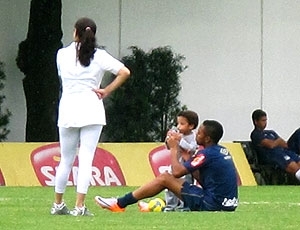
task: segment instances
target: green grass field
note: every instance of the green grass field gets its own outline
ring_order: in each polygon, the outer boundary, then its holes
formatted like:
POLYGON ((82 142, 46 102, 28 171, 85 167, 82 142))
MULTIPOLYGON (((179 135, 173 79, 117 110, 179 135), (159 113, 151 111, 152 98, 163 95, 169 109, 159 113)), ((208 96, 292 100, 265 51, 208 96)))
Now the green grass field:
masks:
MULTIPOLYGON (((127 207, 125 213, 112 213, 106 210, 101 209, 95 204, 93 199, 95 195, 110 196, 118 196, 134 189, 133 187, 91 187, 87 196, 86 206, 96 215, 93 217, 53 216, 49 214, 50 209, 53 201, 53 187, 0 187, 0 230, 6 230, 10 229, 19 230, 32 230, 36 229, 40 230, 57 229, 75 230, 96 229, 119 229, 123 230, 132 229, 228 229, 300 229, 300 187, 296 186, 258 186, 256 187, 239 187, 239 194, 240 204, 236 211, 228 213, 224 212, 196 212, 142 213, 138 211, 137 204, 127 207)), ((64 198, 69 208, 73 208, 75 196, 75 189, 69 186, 64 198)), ((159 197, 163 197, 162 193, 159 197)))

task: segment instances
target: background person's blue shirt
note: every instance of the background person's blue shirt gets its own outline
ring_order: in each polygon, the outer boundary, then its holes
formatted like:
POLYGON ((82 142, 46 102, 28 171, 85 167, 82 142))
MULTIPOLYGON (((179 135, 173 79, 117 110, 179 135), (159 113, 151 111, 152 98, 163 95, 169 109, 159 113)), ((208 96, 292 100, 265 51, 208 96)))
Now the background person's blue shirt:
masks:
POLYGON ((282 147, 277 147, 273 149, 262 146, 261 143, 263 139, 275 140, 279 138, 279 135, 273 130, 264 130, 254 129, 251 133, 250 137, 253 145, 259 156, 261 162, 263 163, 267 163, 266 156, 267 154, 271 154, 276 148, 280 148, 282 147))

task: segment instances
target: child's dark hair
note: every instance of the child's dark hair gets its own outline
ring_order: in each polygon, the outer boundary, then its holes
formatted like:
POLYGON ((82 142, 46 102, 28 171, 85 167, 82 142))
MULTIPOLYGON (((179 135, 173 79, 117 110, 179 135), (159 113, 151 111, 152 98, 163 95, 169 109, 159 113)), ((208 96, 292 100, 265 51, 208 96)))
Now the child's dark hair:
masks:
POLYGON ((196 129, 198 125, 199 121, 198 114, 193 111, 187 110, 183 110, 185 111, 181 111, 177 114, 177 118, 179 116, 185 117, 190 125, 192 125, 195 127, 192 129, 196 129))
POLYGON ((205 128, 206 133, 212 140, 216 145, 222 137, 224 132, 223 129, 222 125, 218 122, 214 120, 206 120, 202 123, 205 128))
POLYGON ((257 121, 261 119, 263 117, 267 116, 266 112, 260 109, 255 109, 257 110, 253 111, 252 116, 252 121, 255 127, 255 121, 257 121))
POLYGON ((77 52, 77 57, 82 66, 89 66, 91 61, 91 59, 93 59, 95 51, 96 45, 96 36, 95 38, 97 28, 95 22, 91 19, 84 17, 85 18, 80 18, 75 24, 76 34, 78 41, 76 48, 77 52))

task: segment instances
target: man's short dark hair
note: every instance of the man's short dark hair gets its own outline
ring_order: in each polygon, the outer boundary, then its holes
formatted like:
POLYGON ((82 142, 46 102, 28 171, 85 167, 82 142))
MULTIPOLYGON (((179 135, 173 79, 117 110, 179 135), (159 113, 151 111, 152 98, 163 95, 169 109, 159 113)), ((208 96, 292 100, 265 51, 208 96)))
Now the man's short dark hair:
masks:
POLYGON ((257 110, 253 111, 252 116, 252 121, 255 127, 255 121, 257 121, 261 119, 263 117, 267 116, 266 112, 260 109, 255 109, 257 110))
POLYGON ((214 120, 206 120, 202 123, 205 128, 205 129, 207 136, 209 136, 216 145, 222 137, 223 135, 223 129, 222 125, 218 122, 214 120))
POLYGON ((193 125, 195 127, 192 129, 196 129, 198 125, 199 119, 197 113, 193 112, 195 111, 186 110, 182 110, 184 111, 180 111, 177 115, 177 116, 181 116, 187 119, 187 120, 189 124, 189 125, 193 125))

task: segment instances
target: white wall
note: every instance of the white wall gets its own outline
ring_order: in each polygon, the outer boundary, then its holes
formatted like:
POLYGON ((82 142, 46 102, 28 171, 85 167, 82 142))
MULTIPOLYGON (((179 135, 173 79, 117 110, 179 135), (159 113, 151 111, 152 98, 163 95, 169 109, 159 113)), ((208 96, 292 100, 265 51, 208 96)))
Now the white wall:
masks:
POLYGON ((119 0, 108 0, 110 1, 102 0, 88 0, 84 1, 76 0, 62 0, 62 19, 63 41, 64 45, 69 44, 72 40, 74 25, 77 19, 81 17, 86 16, 91 18, 95 20, 97 25, 97 38, 99 45, 105 45, 108 52, 117 57, 119 53, 119 0))
MULTIPOLYGON (((251 114, 253 110, 262 106, 269 113, 269 127, 277 130, 286 139, 299 124, 300 110, 299 105, 300 99, 298 95, 300 83, 299 74, 300 45, 298 41, 300 36, 300 1, 275 0, 163 0, 89 0, 85 1, 73 0, 63 0, 62 26, 64 34, 63 41, 65 45, 71 41, 74 22, 78 17, 85 16, 93 18, 98 23, 98 43, 106 46, 108 51, 118 58, 129 54, 128 47, 134 45, 138 46, 146 51, 159 46, 170 45, 175 53, 180 53, 186 57, 184 64, 189 67, 182 75, 182 89, 180 98, 183 104, 199 113, 201 120, 208 119, 217 119, 223 123, 225 130, 224 141, 247 140, 252 127, 251 114)), ((11 132, 8 137, 8 141, 24 141, 24 129, 26 116, 24 96, 22 86, 22 75, 15 65, 15 59, 17 52, 17 45, 26 37, 29 14, 30 1, 7 0, 0 0, 0 21, 2 30, 0 42, 0 60, 6 63, 8 80, 6 86, 7 105, 14 115, 10 124, 11 132)))
POLYGON ((263 106, 269 114, 269 128, 274 128, 281 134, 287 137, 293 132, 295 128, 300 126, 300 44, 299 40, 300 36, 300 1, 288 1, 284 0, 276 1, 269 0, 264 2, 264 33, 263 45, 264 49, 263 88, 263 106))
POLYGON ((29 16, 30 0, 25 0, 21 1, 17 0, 0 0, 0 26, 1 30, 0 37, 0 60, 5 63, 5 73, 7 77, 3 94, 6 96, 6 100, 7 108, 11 111, 13 115, 10 122, 9 127, 11 131, 8 137, 8 141, 25 141, 25 127, 26 111, 25 98, 22 83, 24 76, 17 67, 15 60, 17 56, 18 48, 19 43, 25 39, 27 34, 27 26, 29 19, 28 14, 29 16))

